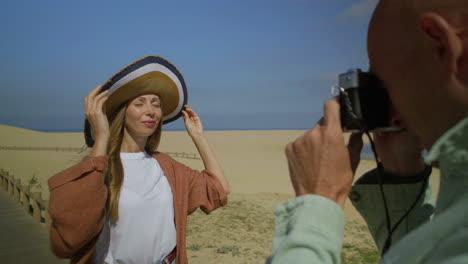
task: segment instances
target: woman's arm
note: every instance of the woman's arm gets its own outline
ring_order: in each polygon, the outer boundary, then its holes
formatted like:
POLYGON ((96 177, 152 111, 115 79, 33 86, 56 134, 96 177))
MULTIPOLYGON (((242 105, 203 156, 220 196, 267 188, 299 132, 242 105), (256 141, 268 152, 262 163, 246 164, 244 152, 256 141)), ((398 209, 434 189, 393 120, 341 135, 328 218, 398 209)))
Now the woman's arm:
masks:
POLYGON ((74 258, 87 253, 82 251, 89 247, 93 248, 95 240, 100 232, 105 221, 105 207, 108 191, 104 181, 104 176, 108 166, 107 148, 109 136, 109 125, 103 109, 109 91, 101 92, 101 85, 91 91, 84 99, 85 114, 93 129, 95 142, 90 155, 80 163, 59 173, 48 180, 49 190, 50 190, 49 211, 52 221, 50 232, 51 249, 56 256, 64 258, 74 258))
POLYGON ((48 182, 50 192, 49 205, 48 210, 52 221, 50 231, 50 243, 52 251, 55 255, 61 258, 73 258, 82 253, 82 249, 88 246, 100 233, 105 220, 105 206, 107 198, 107 189, 104 183, 104 173, 107 167, 108 160, 108 156, 101 156, 87 159, 76 165, 65 170, 50 178, 48 182))
POLYGON ((215 175, 221 183, 226 193, 229 194, 231 190, 229 184, 219 163, 208 141, 205 136, 203 131, 203 127, 201 121, 199 117, 187 104, 182 112, 187 131, 191 137, 203 161, 206 170, 211 173, 215 175))
POLYGON ((108 90, 100 93, 102 86, 98 86, 90 92, 85 98, 84 103, 86 119, 89 121, 94 133, 94 140, 95 140, 93 148, 89 156, 92 157, 107 155, 107 149, 110 135, 110 131, 109 124, 107 117, 104 113, 103 109, 106 102, 108 98, 108 90))

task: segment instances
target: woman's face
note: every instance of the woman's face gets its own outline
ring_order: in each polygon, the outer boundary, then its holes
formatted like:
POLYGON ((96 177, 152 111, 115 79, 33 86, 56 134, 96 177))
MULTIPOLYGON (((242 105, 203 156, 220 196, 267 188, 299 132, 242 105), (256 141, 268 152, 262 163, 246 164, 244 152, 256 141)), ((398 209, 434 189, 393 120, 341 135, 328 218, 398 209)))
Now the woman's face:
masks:
POLYGON ((125 126, 129 134, 135 137, 148 137, 152 135, 157 128, 162 117, 162 112, 160 99, 158 95, 152 94, 144 94, 133 99, 128 106, 125 115, 125 126))

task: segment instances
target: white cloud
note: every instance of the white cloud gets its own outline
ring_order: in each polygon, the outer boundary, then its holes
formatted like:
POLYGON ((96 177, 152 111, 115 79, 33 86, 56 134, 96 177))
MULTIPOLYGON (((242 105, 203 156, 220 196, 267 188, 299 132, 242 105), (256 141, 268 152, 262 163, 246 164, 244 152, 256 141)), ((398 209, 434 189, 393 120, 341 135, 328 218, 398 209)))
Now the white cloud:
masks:
POLYGON ((360 0, 358 1, 347 8, 339 15, 339 17, 346 18, 353 18, 370 17, 370 16, 374 10, 376 5, 378 2, 378 0, 360 0))

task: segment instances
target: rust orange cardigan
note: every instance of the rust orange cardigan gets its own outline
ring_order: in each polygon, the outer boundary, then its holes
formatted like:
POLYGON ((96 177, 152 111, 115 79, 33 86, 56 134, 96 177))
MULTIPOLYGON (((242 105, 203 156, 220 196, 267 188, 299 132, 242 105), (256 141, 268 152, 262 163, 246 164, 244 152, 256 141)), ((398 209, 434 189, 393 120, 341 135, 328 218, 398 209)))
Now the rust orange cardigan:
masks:
MULTIPOLYGON (((105 207, 108 191, 104 181, 104 173, 108 166, 108 156, 101 156, 90 158, 51 177, 48 182, 50 192, 49 211, 51 217, 50 240, 50 245, 53 253, 60 258, 70 258, 72 264, 94 263, 96 244, 106 219, 105 207)), ((172 190, 173 196, 177 244, 177 264, 184 264, 188 263, 186 252, 186 230, 187 216, 199 208, 207 214, 219 207, 227 204, 227 194, 216 176, 206 171, 198 172, 176 161, 165 154, 157 152, 152 155, 158 162, 165 174, 172 190)))

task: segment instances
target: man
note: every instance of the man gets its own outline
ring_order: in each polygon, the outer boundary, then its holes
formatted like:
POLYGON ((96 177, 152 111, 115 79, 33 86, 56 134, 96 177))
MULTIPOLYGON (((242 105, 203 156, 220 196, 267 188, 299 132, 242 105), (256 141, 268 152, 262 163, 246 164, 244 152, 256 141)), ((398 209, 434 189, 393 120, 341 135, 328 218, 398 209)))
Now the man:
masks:
MULTIPOLYGON (((368 33, 368 52, 371 69, 383 82, 390 96, 394 108, 392 122, 407 129, 403 132, 383 133, 375 137, 377 149, 385 170, 383 177, 392 226, 408 211, 420 192, 421 197, 402 224, 393 232, 391 248, 383 255, 381 263, 468 263, 468 0, 381 0, 373 14, 368 33), (430 170, 422 164, 419 142, 430 152, 425 161, 441 168, 441 181, 437 205, 434 210, 430 189, 422 192, 430 170)), ((352 187, 353 176, 361 146, 360 135, 353 135, 347 149, 340 123, 339 104, 332 99, 325 104, 323 120, 304 135, 286 147, 291 180, 298 197, 275 208, 276 230, 273 245, 272 263, 339 263, 344 227, 344 214, 342 208, 349 193, 354 204, 364 217, 382 253, 387 235, 385 211, 374 171, 369 172, 352 187)))

